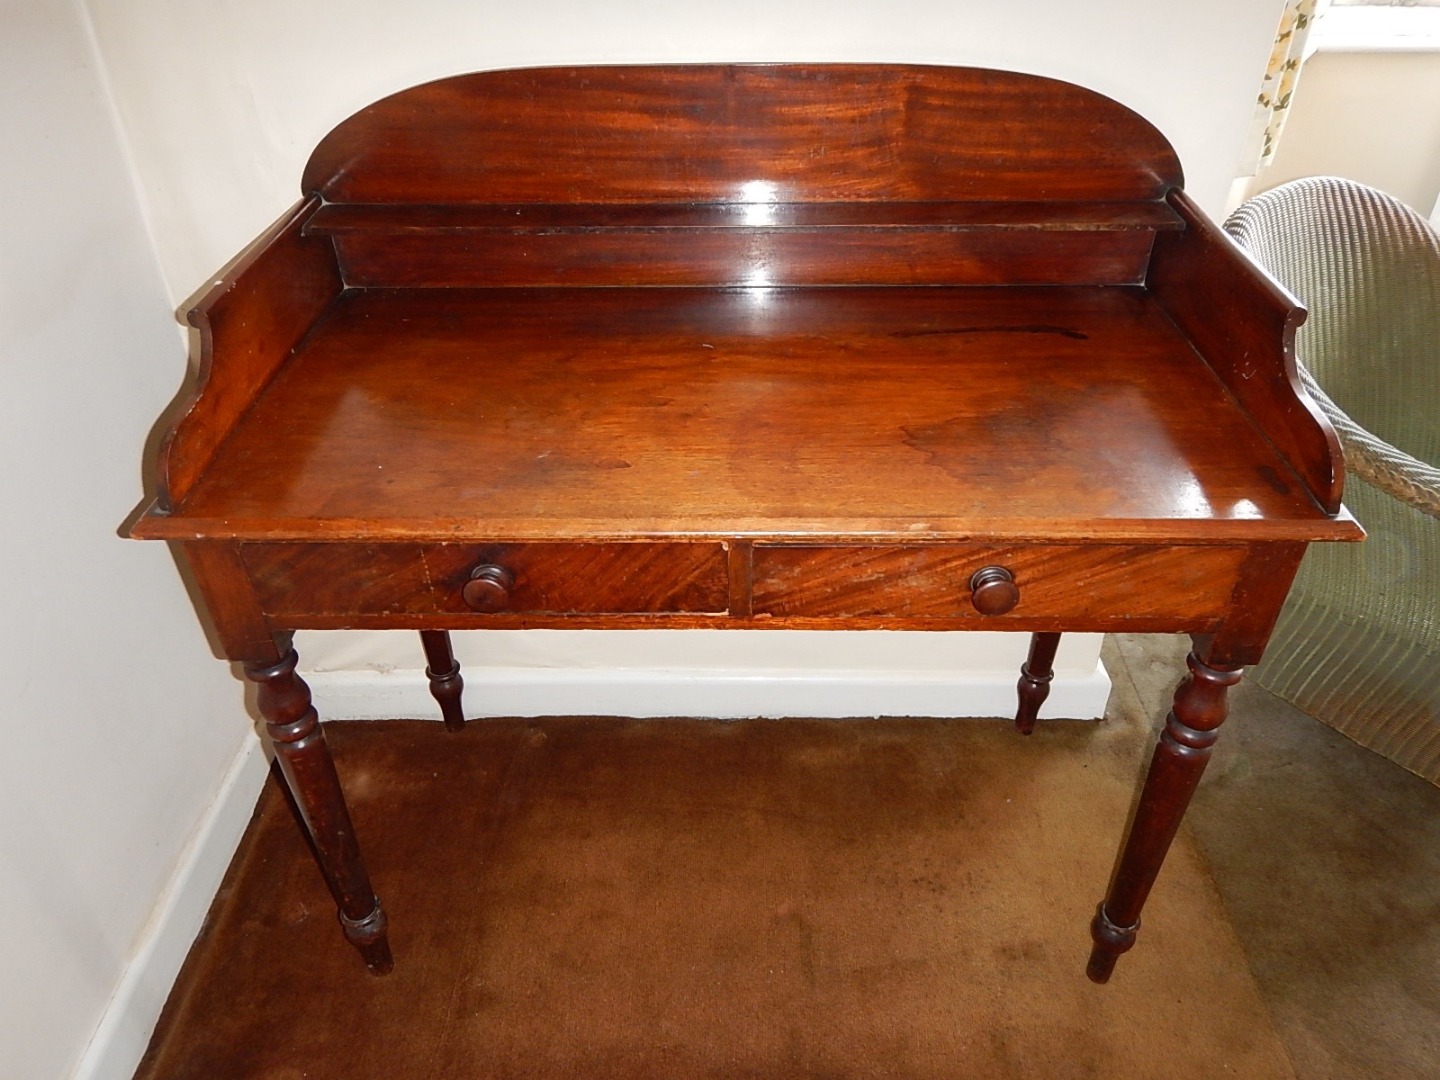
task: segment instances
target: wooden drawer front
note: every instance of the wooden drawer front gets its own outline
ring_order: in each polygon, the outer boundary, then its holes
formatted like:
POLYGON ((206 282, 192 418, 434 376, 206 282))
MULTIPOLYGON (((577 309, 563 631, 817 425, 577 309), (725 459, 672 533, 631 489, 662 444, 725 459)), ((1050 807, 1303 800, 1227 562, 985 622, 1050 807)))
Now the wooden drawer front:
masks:
POLYGON ((705 613, 725 612, 728 602, 726 546, 713 543, 675 543, 366 544, 252 543, 242 547, 245 562, 267 615, 280 616, 474 613, 461 594, 476 566, 502 567, 509 579, 504 602, 494 613, 605 614, 680 612, 705 613))
POLYGON ((1028 545, 755 546, 753 568, 753 611, 758 615, 805 617, 853 617, 886 615, 913 618, 970 618, 989 621, 1057 616, 1073 618, 1215 618, 1225 612, 1245 548, 1220 546, 1028 545), (978 570, 991 565, 1009 569, 1019 590, 1019 600, 1007 615, 984 616, 971 604, 970 578, 978 570))

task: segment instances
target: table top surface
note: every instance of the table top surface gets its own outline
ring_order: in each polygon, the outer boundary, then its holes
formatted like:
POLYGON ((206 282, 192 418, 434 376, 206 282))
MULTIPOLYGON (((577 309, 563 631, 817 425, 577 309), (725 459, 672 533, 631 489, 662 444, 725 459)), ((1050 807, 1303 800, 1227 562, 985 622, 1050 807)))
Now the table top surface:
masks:
POLYGON ((174 538, 433 539, 631 538, 717 536, 945 541, 965 538, 1184 541, 1341 538, 1356 529, 1348 516, 1328 517, 1147 291, 1128 287, 794 288, 696 288, 351 290, 337 300, 240 421, 192 492, 169 516, 150 515, 136 533, 174 538))

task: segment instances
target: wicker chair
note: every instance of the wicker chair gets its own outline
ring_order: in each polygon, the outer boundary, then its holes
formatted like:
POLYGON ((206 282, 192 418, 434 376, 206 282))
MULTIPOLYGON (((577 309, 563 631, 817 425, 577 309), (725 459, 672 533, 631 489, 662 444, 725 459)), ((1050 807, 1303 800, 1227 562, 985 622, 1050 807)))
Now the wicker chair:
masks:
POLYGON ((1247 201, 1224 224, 1231 236, 1310 309, 1296 343, 1302 378, 1339 432, 1347 469, 1346 504, 1370 534, 1361 545, 1314 545, 1307 555, 1264 660, 1254 673, 1258 682, 1329 725, 1434 783, 1440 783, 1440 470, 1440 253, 1436 232, 1416 213, 1379 191, 1340 178, 1318 177, 1290 182, 1247 201))

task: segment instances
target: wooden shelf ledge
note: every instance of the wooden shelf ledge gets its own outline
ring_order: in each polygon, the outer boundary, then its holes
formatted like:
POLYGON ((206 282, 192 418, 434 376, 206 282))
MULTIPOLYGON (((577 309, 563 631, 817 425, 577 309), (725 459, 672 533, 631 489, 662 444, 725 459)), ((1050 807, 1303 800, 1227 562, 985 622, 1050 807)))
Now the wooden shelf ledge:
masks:
POLYGON ((1093 231, 1180 230, 1184 223, 1165 201, 1006 202, 1002 201, 953 201, 949 202, 842 202, 808 203, 744 202, 696 204, 575 204, 447 205, 330 203, 322 206, 305 226, 306 235, 507 233, 512 234, 591 233, 613 231, 660 231, 710 229, 743 230, 812 230, 857 229, 955 231, 986 230, 1093 231))

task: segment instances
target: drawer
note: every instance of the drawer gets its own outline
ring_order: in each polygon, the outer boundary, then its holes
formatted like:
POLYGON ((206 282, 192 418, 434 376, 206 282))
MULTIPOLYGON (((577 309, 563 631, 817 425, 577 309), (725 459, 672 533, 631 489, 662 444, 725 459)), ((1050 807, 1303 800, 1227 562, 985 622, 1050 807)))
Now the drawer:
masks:
POLYGON ((241 545, 242 555, 265 614, 276 617, 453 614, 576 614, 723 613, 728 607, 727 547, 719 542, 635 543, 397 544, 254 543, 241 545))
MULTIPOLYGON (((1055 617, 1074 619, 1211 619, 1225 613, 1246 548, 1229 546, 1003 545, 861 545, 756 545, 753 558, 753 613, 779 617, 893 617, 1003 621, 1055 617), (1006 570, 1013 583, 1013 607, 998 614, 982 614, 972 597, 971 578, 987 566, 1006 570)), ((992 574, 987 607, 1004 607, 1007 590, 1002 575, 992 574)))

